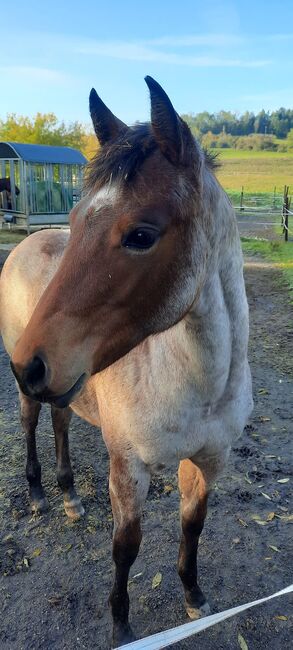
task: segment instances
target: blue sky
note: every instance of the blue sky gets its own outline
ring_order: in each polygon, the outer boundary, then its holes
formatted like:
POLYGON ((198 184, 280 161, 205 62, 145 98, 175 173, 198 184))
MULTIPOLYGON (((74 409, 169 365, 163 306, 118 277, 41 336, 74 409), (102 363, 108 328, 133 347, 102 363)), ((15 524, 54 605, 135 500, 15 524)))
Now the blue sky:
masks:
POLYGON ((60 119, 89 123, 88 94, 93 85, 102 98, 121 119, 129 123, 148 119, 149 107, 147 88, 143 80, 146 74, 152 75, 164 86, 178 113, 207 111, 214 112, 223 109, 240 112, 293 106, 292 64, 293 60, 293 0, 245 0, 200 0, 162 0, 128 0, 101 2, 97 0, 49 0, 30 0, 26 3, 21 0, 14 0, 9 16, 2 24, 0 68, 1 90, 0 118, 11 112, 30 116, 38 112, 54 112, 60 119))

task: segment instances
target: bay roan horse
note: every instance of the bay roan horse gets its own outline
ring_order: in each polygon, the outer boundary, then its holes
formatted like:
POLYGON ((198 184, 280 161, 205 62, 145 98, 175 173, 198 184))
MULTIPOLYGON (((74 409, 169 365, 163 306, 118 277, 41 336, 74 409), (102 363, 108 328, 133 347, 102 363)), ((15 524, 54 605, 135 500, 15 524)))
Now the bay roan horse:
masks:
POLYGON ((29 445, 28 475, 32 498, 37 502, 43 498, 34 437, 41 401, 51 403, 57 446, 58 475, 68 507, 79 512, 81 506, 74 492, 67 437, 70 409, 92 424, 101 427, 110 458, 110 493, 114 518, 113 555, 116 573, 110 598, 114 627, 114 645, 118 646, 134 638, 128 620, 129 602, 127 587, 129 570, 137 555, 141 539, 140 520, 152 473, 178 464, 182 530, 178 567, 185 593, 187 612, 193 619, 209 611, 206 599, 197 583, 197 545, 206 514, 208 492, 226 462, 232 442, 242 431, 252 407, 250 370, 247 362, 248 312, 243 276, 242 254, 234 212, 226 195, 215 178, 211 163, 194 139, 186 123, 178 116, 163 89, 150 77, 145 77, 151 96, 151 123, 128 127, 113 115, 93 90, 90 96, 91 116, 101 148, 89 165, 84 196, 70 214, 70 233, 50 230, 34 234, 21 243, 10 256, 4 268, 1 281, 1 326, 3 337, 20 390, 22 419, 29 445))

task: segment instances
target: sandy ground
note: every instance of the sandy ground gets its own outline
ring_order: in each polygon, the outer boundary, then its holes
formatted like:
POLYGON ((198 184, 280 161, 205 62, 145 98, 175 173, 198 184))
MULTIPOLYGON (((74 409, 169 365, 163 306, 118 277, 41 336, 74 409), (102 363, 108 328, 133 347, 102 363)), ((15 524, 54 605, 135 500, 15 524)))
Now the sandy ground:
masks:
MULTIPOLYGON (((112 520, 107 488, 108 458, 100 433, 77 418, 73 420, 71 428, 71 447, 77 487, 86 510, 86 516, 78 523, 70 523, 63 512, 62 499, 55 478, 53 435, 46 407, 40 423, 38 442, 43 471, 43 481, 50 504, 50 512, 34 520, 29 514, 27 491, 24 469, 25 447, 19 424, 17 395, 7 356, 0 348, 0 525, 2 529, 0 552, 0 650, 69 650, 81 648, 96 650, 109 648, 111 623, 107 602, 112 580, 111 541, 112 520)), ((292 309, 279 270, 250 259, 246 269, 246 280, 251 312, 250 358, 254 383, 255 411, 242 437, 236 443, 225 475, 217 484, 210 501, 209 511, 199 550, 200 584, 207 595, 214 612, 264 596, 284 587, 292 582, 292 559, 289 555, 292 520, 292 498, 290 507, 290 492, 293 480, 290 464, 292 457, 292 309)), ((139 556, 131 571, 129 587, 131 603, 131 619, 134 631, 140 637, 186 622, 181 585, 176 573, 176 562, 179 542, 178 497, 175 475, 165 475, 152 482, 144 518, 144 537, 139 556), (153 590, 152 579, 159 571, 162 575, 161 584, 153 590)), ((250 650, 289 649, 292 645, 292 604, 286 596, 233 618, 188 640, 174 645, 173 649, 227 650, 240 648, 238 634, 242 636, 250 650)))

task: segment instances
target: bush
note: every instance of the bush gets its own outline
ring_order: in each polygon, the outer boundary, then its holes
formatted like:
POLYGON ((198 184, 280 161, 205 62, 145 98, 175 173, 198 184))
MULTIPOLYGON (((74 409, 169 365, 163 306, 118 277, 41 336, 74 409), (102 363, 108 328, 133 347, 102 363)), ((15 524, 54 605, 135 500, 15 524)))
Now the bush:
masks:
POLYGON ((236 139, 236 149, 253 150, 261 150, 278 151, 278 145, 275 140, 275 137, 270 135, 253 134, 246 136, 241 136, 236 139))

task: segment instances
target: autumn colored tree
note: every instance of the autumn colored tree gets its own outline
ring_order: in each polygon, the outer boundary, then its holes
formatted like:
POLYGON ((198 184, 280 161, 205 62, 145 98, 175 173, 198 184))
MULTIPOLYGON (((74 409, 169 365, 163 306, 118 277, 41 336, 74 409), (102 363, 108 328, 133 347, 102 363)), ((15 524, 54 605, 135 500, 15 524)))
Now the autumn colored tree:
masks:
POLYGON ((97 148, 97 141, 93 133, 77 121, 66 125, 64 121, 60 122, 54 113, 38 113, 32 118, 26 117, 12 113, 7 115, 6 120, 0 119, 0 139, 4 141, 61 146, 66 146, 75 148, 81 150, 87 158, 91 158, 97 148))

